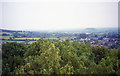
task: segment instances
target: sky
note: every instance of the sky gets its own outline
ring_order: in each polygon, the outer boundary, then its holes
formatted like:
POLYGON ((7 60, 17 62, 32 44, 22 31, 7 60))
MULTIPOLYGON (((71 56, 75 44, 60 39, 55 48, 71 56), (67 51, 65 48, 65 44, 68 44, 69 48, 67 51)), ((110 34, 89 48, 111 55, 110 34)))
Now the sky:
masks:
POLYGON ((0 3, 0 25, 2 29, 19 30, 57 30, 72 29, 87 28, 91 28, 114 27, 118 27, 118 0, 105 0, 107 1, 101 0, 62 0, 30 0, 32 1, 24 0, 25 1, 21 0, 2 0, 0 3))

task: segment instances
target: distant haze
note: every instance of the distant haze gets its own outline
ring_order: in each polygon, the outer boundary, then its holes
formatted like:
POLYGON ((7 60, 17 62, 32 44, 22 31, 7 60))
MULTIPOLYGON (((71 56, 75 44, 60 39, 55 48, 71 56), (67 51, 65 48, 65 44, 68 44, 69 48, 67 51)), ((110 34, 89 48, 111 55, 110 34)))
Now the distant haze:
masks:
POLYGON ((118 3, 116 2, 103 2, 105 1, 99 2, 86 2, 68 1, 63 1, 63 0, 59 2, 55 1, 49 1, 49 2, 42 0, 38 2, 4 2, 0 3, 0 10, 3 10, 0 12, 0 16, 3 18, 0 18, 1 23, 0 24, 1 25, 3 29, 20 30, 58 30, 72 29, 85 28, 91 28, 108 27, 118 27, 118 3))

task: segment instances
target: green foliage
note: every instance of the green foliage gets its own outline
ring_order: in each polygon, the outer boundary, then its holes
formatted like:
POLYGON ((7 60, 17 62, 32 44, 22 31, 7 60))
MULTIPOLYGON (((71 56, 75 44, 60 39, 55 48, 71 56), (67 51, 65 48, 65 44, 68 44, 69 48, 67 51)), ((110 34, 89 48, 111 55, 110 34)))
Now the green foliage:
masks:
POLYGON ((107 55, 108 51, 108 49, 106 49, 106 48, 102 46, 103 47, 99 46, 96 46, 92 48, 93 52, 95 55, 95 62, 98 64, 99 61, 107 55))
POLYGON ((47 40, 39 39, 38 41, 33 43, 29 45, 20 44, 16 43, 10 43, 4 44, 2 49, 3 51, 3 74, 7 73, 8 74, 48 74, 119 74, 120 72, 120 49, 113 49, 109 50, 103 47, 99 47, 97 46, 93 47, 88 43, 70 42, 70 40, 68 39, 64 41, 60 41, 56 42, 47 40))
POLYGON ((111 49, 105 58, 102 58, 101 62, 99 62, 99 65, 101 65, 105 68, 103 69, 109 73, 113 73, 120 74, 120 60, 118 56, 120 55, 119 51, 120 53, 120 50, 117 50, 113 49, 115 50, 111 49))
POLYGON ((26 49, 26 45, 19 43, 13 42, 11 43, 3 44, 2 47, 2 57, 5 58, 9 58, 11 56, 18 56, 23 57, 23 55, 26 49))
POLYGON ((23 56, 23 55, 27 49, 26 50, 26 45, 14 42, 12 43, 3 44, 2 49, 2 68, 3 66, 2 71, 3 69, 2 74, 6 74, 7 73, 8 74, 14 70, 14 69, 18 67, 18 65, 20 65, 24 63, 23 56))

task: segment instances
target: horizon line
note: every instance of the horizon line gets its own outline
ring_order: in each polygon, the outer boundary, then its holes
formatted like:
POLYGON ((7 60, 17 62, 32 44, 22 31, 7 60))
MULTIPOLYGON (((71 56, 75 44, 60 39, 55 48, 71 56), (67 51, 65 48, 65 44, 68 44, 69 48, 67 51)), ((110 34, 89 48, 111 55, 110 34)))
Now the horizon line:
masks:
POLYGON ((91 28, 97 29, 106 28, 104 29, 109 28, 107 29, 112 28, 120 28, 120 27, 94 27, 96 28, 92 27, 88 27, 84 28, 76 28, 64 29, 46 29, 48 30, 42 29, 14 29, 4 28, 0 28, 0 30, 8 30, 21 31, 58 31, 56 30, 60 31, 64 30, 62 31, 68 30, 66 31, 70 30, 74 30, 78 29, 76 30, 80 29, 84 29, 91 28))

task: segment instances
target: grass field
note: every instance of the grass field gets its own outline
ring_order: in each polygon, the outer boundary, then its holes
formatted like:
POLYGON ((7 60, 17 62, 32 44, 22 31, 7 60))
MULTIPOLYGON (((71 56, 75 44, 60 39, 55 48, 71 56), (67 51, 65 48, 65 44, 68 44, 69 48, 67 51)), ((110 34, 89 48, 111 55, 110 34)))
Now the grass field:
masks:
POLYGON ((11 33, 5 32, 0 32, 0 34, 6 34, 13 35, 11 33))
MULTIPOLYGON (((41 38, 15 38, 13 39, 20 40, 24 40, 29 39, 33 39, 37 40, 41 38)), ((14 37, 12 36, 0 36, 1 39, 9 39, 10 37, 14 37)))
POLYGON ((58 38, 43 38, 46 39, 54 39, 58 40, 58 38))
MULTIPOLYGON (((37 40, 41 38, 13 38, 16 40, 21 40, 32 39, 37 40)), ((0 38, 5 39, 9 39, 10 37, 14 37, 12 36, 0 36, 0 38)), ((43 38, 46 39, 54 39, 58 40, 58 38, 51 37, 49 38, 43 38)))
POLYGON ((35 41, 31 41, 27 44, 32 44, 33 42, 37 42, 35 41))
POLYGON ((2 40, 2 42, 13 42, 22 43, 26 41, 12 41, 6 40, 2 40))
POLYGON ((41 38, 15 38, 13 39, 20 40, 30 39, 34 39, 37 40, 41 38))
MULTIPOLYGON (((2 42, 15 42, 20 43, 24 43, 26 41, 12 41, 6 40, 2 40, 2 42)), ((35 41, 29 41, 28 45, 29 44, 32 44, 33 42, 37 42, 35 41)))
POLYGON ((5 39, 9 39, 10 37, 14 37, 12 36, 0 36, 0 38, 5 39))
MULTIPOLYGON (((41 39, 39 38, 15 38, 12 40, 6 40, 8 39, 13 36, 1 36, 1 39, 7 39, 5 40, 0 41, 3 42, 15 42, 20 43, 24 43, 26 41, 18 41, 21 40, 26 40, 26 39, 30 40, 34 39, 35 40, 41 39)), ((51 37, 49 38, 45 38, 43 39, 47 39, 54 40, 52 39, 58 40, 58 38, 54 38, 53 36, 53 38, 51 37)), ((28 44, 32 44, 33 42, 37 42, 35 41, 29 41, 28 44)))

